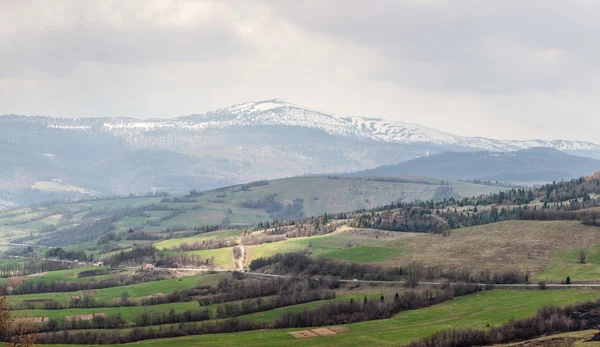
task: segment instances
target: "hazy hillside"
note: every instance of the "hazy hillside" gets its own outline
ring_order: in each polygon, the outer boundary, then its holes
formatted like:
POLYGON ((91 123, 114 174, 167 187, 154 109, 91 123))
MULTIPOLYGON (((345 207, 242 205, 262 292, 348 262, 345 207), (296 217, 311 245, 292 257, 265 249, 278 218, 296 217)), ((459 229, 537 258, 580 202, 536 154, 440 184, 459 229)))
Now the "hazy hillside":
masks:
POLYGON ((440 199, 464 196, 470 196, 499 191, 500 188, 452 181, 450 185, 440 185, 440 180, 413 178, 408 178, 383 181, 358 178, 316 177, 300 177, 257 182, 228 187, 188 196, 151 196, 135 198, 89 201, 61 204, 55 204, 0 213, 0 232, 10 240, 21 239, 29 241, 43 240, 48 244, 62 244, 66 242, 60 231, 69 232, 69 228, 86 227, 92 222, 112 216, 116 216, 98 230, 98 235, 88 229, 77 231, 71 236, 91 241, 114 228, 120 232, 132 228, 153 233, 163 233, 170 229, 181 227, 190 228, 209 225, 251 225, 276 219, 296 219, 325 213, 342 212, 370 208, 398 201, 411 202, 417 200, 440 199), (44 234, 31 233, 45 229, 44 234))
POLYGON ((351 173, 350 176, 375 176, 388 177, 412 175, 419 176, 441 177, 468 180, 472 179, 510 181, 528 181, 535 182, 568 179, 585 176, 600 169, 600 160, 571 155, 560 151, 548 148, 533 148, 514 152, 447 152, 415 159, 393 165, 383 166, 373 169, 351 173))
MULTIPOLYGON (((445 151, 473 151, 482 149, 503 152, 543 146, 600 158, 600 145, 586 142, 555 140, 511 141, 464 137, 417 125, 366 117, 353 118, 327 114, 275 99, 241 104, 202 114, 170 119, 91 118, 72 119, 40 117, 0 116, 0 158, 3 164, 0 170, 0 200, 22 203, 38 202, 53 199, 61 186, 63 196, 142 193, 156 190, 179 193, 194 189, 204 190, 244 182, 327 172, 352 172, 400 162, 445 151), (62 185, 49 192, 36 182, 60 181, 62 185)), ((553 171, 553 178, 563 176, 563 169, 553 171)), ((442 170, 426 174, 437 177, 442 170)))

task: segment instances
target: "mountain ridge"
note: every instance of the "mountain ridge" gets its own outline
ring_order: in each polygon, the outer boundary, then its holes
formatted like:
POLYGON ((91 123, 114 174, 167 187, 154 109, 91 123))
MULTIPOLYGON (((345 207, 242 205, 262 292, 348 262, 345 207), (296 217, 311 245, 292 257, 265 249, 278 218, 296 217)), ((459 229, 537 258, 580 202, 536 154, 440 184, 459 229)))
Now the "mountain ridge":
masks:
POLYGON ((353 136, 363 140, 402 144, 424 143, 438 145, 451 145, 468 148, 501 151, 511 151, 535 147, 549 147, 561 150, 580 151, 600 151, 600 145, 586 141, 533 139, 529 140, 500 140, 483 137, 462 136, 420 125, 374 117, 349 117, 332 115, 287 102, 281 99, 267 100, 242 103, 204 113, 167 119, 138 119, 126 117, 88 118, 57 118, 38 116, 20 116, 16 115, 0 116, 0 124, 5 117, 12 117, 12 120, 23 118, 46 123, 47 127, 76 131, 86 131, 96 129, 101 129, 106 132, 121 135, 128 132, 154 131, 167 129, 181 131, 202 131, 210 129, 224 129, 237 126, 274 126, 279 125, 288 126, 305 127, 323 130, 333 136, 353 136))
POLYGON ((536 147, 513 152, 495 152, 485 151, 463 152, 444 152, 414 159, 393 165, 387 165, 372 169, 351 173, 347 176, 364 176, 391 177, 408 175, 438 177, 452 179, 477 180, 524 181, 537 182, 576 178, 585 176, 600 169, 600 160, 572 155, 551 148, 536 147))

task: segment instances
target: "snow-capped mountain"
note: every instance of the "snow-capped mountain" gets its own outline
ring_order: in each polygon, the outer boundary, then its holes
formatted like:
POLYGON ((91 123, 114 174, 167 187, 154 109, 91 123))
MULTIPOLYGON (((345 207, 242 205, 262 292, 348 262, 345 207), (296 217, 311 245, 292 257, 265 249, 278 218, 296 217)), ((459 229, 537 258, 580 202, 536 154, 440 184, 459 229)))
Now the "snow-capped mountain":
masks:
POLYGON ((402 144, 424 143, 436 145, 450 145, 468 148, 496 151, 511 151, 537 147, 548 147, 566 151, 600 151, 600 145, 583 141, 549 140, 498 140, 480 137, 465 137, 418 125, 378 118, 356 117, 346 117, 327 114, 277 99, 243 103, 203 114, 194 115, 172 119, 154 119, 140 120, 129 118, 84 119, 47 119, 49 127, 70 130, 88 131, 101 125, 102 130, 120 136, 159 130, 188 131, 201 131, 209 129, 224 129, 232 127, 271 126, 285 126, 318 129, 335 136, 351 136, 359 139, 402 144))
POLYGON ((57 180, 90 191, 121 194, 146 192, 152 189, 179 191, 193 188, 206 189, 229 184, 265 179, 315 173, 350 172, 399 163, 408 160, 445 151, 467 151, 482 150, 505 152, 537 147, 549 147, 577 155, 600 158, 600 145, 588 142, 560 140, 550 141, 543 140, 511 141, 459 136, 419 125, 368 117, 347 117, 328 114, 276 99, 264 101, 248 102, 205 113, 170 119, 94 118, 70 119, 66 118, 32 117, 13 115, 0 117, 0 195, 4 189, 18 187, 27 188, 39 181, 57 180))

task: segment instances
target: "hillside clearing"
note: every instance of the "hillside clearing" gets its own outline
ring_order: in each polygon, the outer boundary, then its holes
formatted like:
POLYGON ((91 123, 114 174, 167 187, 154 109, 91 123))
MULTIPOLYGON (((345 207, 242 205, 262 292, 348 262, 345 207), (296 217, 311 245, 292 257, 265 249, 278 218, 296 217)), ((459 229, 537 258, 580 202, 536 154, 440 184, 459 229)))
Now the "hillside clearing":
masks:
MULTIPOLYGON (((475 270, 485 270, 514 269, 540 275, 545 268, 553 264, 565 264, 576 270, 579 264, 551 257, 553 251, 583 248, 600 244, 600 234, 597 227, 585 226, 578 222, 562 221, 543 222, 539 221, 507 221, 497 223, 455 230, 448 236, 429 234, 384 242, 385 248, 396 249, 397 255, 381 263, 391 265, 419 261, 426 264, 465 267, 475 270)), ((565 277, 570 273, 564 273, 560 275, 544 277, 555 281, 565 277)), ((600 267, 598 267, 596 279, 600 279, 600 267)))

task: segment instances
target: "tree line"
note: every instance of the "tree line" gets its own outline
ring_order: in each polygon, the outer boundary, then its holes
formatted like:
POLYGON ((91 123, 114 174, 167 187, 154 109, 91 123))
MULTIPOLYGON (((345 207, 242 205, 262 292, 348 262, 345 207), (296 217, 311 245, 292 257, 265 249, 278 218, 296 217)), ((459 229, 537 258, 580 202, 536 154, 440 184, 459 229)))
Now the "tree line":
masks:
POLYGON ((311 258, 307 255, 300 252, 294 253, 278 254, 268 257, 263 257, 255 259, 250 262, 249 267, 252 271, 257 271, 269 267, 272 273, 281 274, 289 274, 309 276, 329 276, 350 279, 377 280, 387 281, 398 280, 402 274, 402 269, 398 267, 394 268, 385 268, 379 265, 344 262, 325 258, 311 258))
POLYGON ((55 262, 51 261, 39 260, 26 260, 22 263, 8 264, 0 266, 0 278, 6 278, 18 276, 25 276, 37 273, 70 269, 76 267, 76 265, 68 262, 55 262))
POLYGON ((414 286, 420 281, 441 279, 456 282, 464 282, 494 284, 501 284, 524 283, 528 282, 528 275, 517 270, 487 271, 474 272, 466 268, 446 268, 440 265, 428 266, 418 262, 411 262, 398 267, 386 267, 370 264, 361 264, 324 258, 312 258, 301 252, 278 254, 272 256, 254 259, 249 266, 252 271, 262 271, 267 270, 271 273, 286 275, 319 276, 330 276, 335 278, 386 281, 397 281, 403 279, 414 286))
MULTIPOLYGON (((199 254, 177 253, 170 255, 163 251, 158 250, 153 244, 145 244, 143 245, 138 245, 129 250, 124 250, 104 259, 104 262, 109 265, 116 265, 131 264, 136 265, 149 263, 154 264, 158 267, 172 268, 210 266, 214 264, 213 258, 202 258, 199 254)), ((209 244, 214 245, 219 244, 220 241, 207 240, 209 244)))
POLYGON ((147 272, 118 276, 102 280, 81 282, 69 281, 53 281, 49 283, 42 281, 25 281, 21 284, 14 286, 5 285, 2 290, 5 295, 37 294, 41 293, 62 292, 72 292, 84 290, 110 288, 146 282, 158 281, 166 279, 170 276, 168 273, 160 271, 147 272))
POLYGON ((90 331, 77 331, 73 332, 68 330, 52 332, 38 335, 37 342, 41 344, 121 344, 153 339, 178 337, 185 336, 206 334, 233 333, 243 331, 259 330, 269 328, 270 325, 264 321, 260 321, 254 322, 233 318, 224 320, 206 322, 194 324, 186 324, 182 323, 165 328, 161 327, 157 329, 134 328, 126 332, 105 330, 105 331, 94 330, 90 331))
POLYGON ((68 251, 59 246, 55 248, 51 248, 46 251, 45 256, 47 258, 57 258, 63 260, 68 260, 72 261, 75 260, 79 260, 84 261, 88 259, 87 255, 85 251, 68 251))
POLYGON ((520 211, 519 219, 524 220, 539 220, 544 221, 567 220, 575 220, 580 222, 585 225, 600 226, 600 209, 572 210, 567 211, 561 210, 538 209, 540 210, 534 210, 520 211))
POLYGON ((339 281, 325 279, 319 280, 312 280, 296 278, 266 278, 256 279, 245 277, 238 272, 233 278, 225 278, 220 280, 217 286, 205 288, 205 292, 200 295, 197 299, 200 306, 216 304, 275 295, 282 296, 302 296, 303 292, 331 290, 339 287, 339 281), (238 275, 240 279, 235 279, 238 275))
POLYGON ((241 239, 241 245, 254 245, 268 243, 277 242, 282 241, 286 239, 286 235, 270 235, 262 233, 255 233, 257 234, 252 234, 245 236, 241 239))
MULTIPOLYGON (((394 231, 409 232, 430 232, 445 233, 446 230, 518 219, 523 215, 525 219, 543 215, 530 211, 548 210, 563 211, 587 209, 600 206, 600 199, 593 199, 589 196, 600 192, 600 178, 582 178, 564 182, 554 182, 538 188, 515 188, 477 197, 451 198, 436 201, 432 200, 411 203, 397 202, 368 210, 356 211, 348 224, 353 227, 362 228, 370 228, 394 231), (541 208, 526 206, 536 199, 540 199, 544 204, 541 208), (483 209, 482 207, 491 205, 490 208, 483 209)), ((587 215, 583 223, 591 225, 599 224, 595 215, 587 215)))
POLYGON ((455 297, 471 294, 483 290, 482 286, 471 284, 450 285, 443 289, 431 290, 427 289, 421 290, 408 290, 401 293, 396 293, 392 299, 386 299, 383 295, 379 298, 365 298, 362 302, 351 299, 350 301, 329 303, 312 310, 294 311, 285 312, 280 319, 276 320, 273 325, 274 328, 307 327, 324 326, 352 323, 371 320, 390 318, 395 314, 404 311, 422 308, 442 303, 455 297))
MULTIPOLYGON (((397 293, 391 298, 369 298, 365 297, 363 301, 351 299, 347 301, 328 303, 312 310, 307 309, 297 312, 286 312, 272 323, 264 321, 253 321, 241 320, 236 317, 207 322, 188 324, 182 321, 179 325, 168 328, 148 329, 135 328, 125 332, 103 332, 99 331, 73 332, 67 331, 46 333, 40 336, 39 342, 46 344, 56 343, 67 344, 119 344, 159 338, 164 338, 193 335, 240 332, 261 329, 310 327, 340 324, 387 318, 398 312, 426 307, 444 302, 458 296, 466 295, 483 290, 481 286, 470 284, 448 286, 443 289, 433 290, 408 290, 401 294, 397 293)), ((141 314, 137 323, 141 326, 149 325, 153 323, 162 324, 166 321, 176 321, 180 315, 185 315, 185 313, 178 314, 173 311, 162 314, 155 319, 149 316, 142 318, 145 314, 141 314)), ((202 310, 197 312, 195 317, 202 320, 209 316, 207 310, 202 310)), ((222 316, 227 317, 227 313, 223 311, 222 316)))
POLYGON ((491 328, 486 330, 462 329, 443 330, 432 335, 413 342, 406 347, 444 347, 467 346, 483 346, 503 344, 512 342, 528 340, 548 335, 580 330, 595 329, 600 317, 598 310, 600 306, 600 300, 574 304, 563 307, 547 306, 539 309, 536 315, 528 318, 506 322, 500 326, 491 328))
POLYGON ((188 242, 184 242, 175 246, 171 247, 166 250, 170 251, 176 251, 181 252, 201 250, 215 249, 222 248, 231 247, 236 244, 236 238, 217 238, 215 239, 208 239, 200 241, 188 242))

